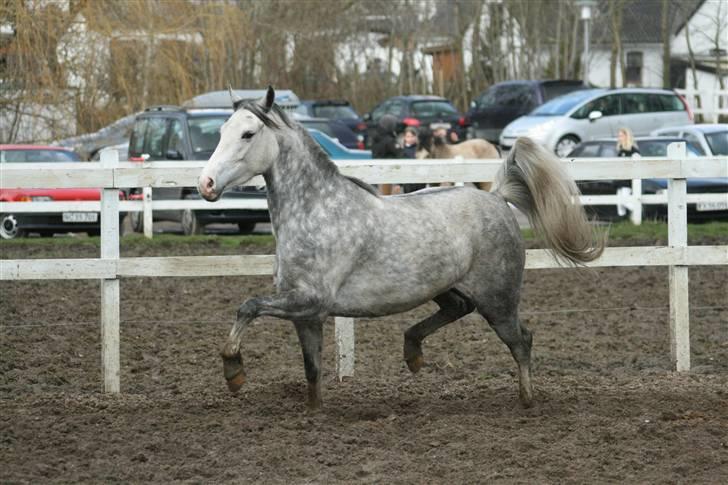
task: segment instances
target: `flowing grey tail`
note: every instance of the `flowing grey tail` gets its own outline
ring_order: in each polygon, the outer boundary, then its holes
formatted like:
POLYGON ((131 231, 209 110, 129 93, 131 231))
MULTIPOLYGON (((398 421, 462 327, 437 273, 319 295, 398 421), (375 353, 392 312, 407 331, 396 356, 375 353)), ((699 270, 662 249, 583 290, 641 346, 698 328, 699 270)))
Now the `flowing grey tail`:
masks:
POLYGON ((494 192, 498 193, 527 216, 533 229, 560 261, 573 265, 578 265, 597 259, 603 252, 606 236, 597 232, 589 222, 583 207, 578 203, 579 189, 563 168, 558 158, 529 138, 518 138, 496 179, 496 187, 494 192))

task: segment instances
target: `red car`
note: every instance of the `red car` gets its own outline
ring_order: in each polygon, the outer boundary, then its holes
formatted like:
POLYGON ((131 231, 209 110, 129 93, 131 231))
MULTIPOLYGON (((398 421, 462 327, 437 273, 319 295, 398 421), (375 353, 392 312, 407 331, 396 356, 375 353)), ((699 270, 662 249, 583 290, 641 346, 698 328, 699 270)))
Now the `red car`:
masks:
MULTIPOLYGON (((57 212, 53 213, 30 213, 0 214, 0 239, 11 239, 33 232, 50 238, 54 233, 85 232, 90 235, 98 235, 100 231, 100 216, 98 212, 57 212)), ((54 163, 83 162, 76 153, 66 148, 51 146, 17 145, 0 145, 0 163, 54 163)), ((100 190, 87 188, 58 188, 52 189, 24 188, 22 189, 0 189, 0 201, 7 202, 51 201, 100 201, 100 190)))

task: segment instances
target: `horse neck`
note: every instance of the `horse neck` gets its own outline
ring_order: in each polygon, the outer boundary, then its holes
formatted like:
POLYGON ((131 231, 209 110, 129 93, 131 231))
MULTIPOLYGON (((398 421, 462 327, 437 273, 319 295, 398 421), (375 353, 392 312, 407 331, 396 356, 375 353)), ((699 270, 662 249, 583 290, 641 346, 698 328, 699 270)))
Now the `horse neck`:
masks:
POLYGON ((313 139, 299 129, 293 129, 293 134, 286 133, 282 136, 278 136, 279 156, 268 171, 263 174, 268 192, 268 201, 273 223, 283 221, 282 215, 293 215, 305 213, 316 200, 330 196, 337 188, 343 178, 335 164, 329 160, 313 139))

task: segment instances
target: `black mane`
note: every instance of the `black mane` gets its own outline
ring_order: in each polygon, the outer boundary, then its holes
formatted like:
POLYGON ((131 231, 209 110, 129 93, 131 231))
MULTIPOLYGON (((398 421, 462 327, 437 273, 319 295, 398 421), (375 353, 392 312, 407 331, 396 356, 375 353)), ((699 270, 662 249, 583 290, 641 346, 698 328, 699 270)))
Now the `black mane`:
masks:
POLYGON ((286 114, 277 104, 273 104, 269 110, 262 107, 256 102, 251 102, 237 101, 233 106, 236 111, 241 107, 251 112, 264 123, 265 126, 274 129, 280 128, 279 124, 270 116, 271 112, 279 117, 287 127, 292 128, 292 125, 290 120, 286 114))

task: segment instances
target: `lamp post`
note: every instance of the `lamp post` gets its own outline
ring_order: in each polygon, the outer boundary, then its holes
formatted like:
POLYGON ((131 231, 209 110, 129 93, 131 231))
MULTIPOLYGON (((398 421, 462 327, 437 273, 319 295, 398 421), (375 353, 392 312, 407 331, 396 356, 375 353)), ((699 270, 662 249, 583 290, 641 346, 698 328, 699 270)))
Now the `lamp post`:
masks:
POLYGON ((590 40, 590 22, 592 14, 592 7, 597 6, 597 0, 576 0, 575 5, 580 8, 581 14, 581 18, 584 22, 584 47, 582 64, 583 72, 582 78, 584 82, 588 82, 588 64, 590 40))

